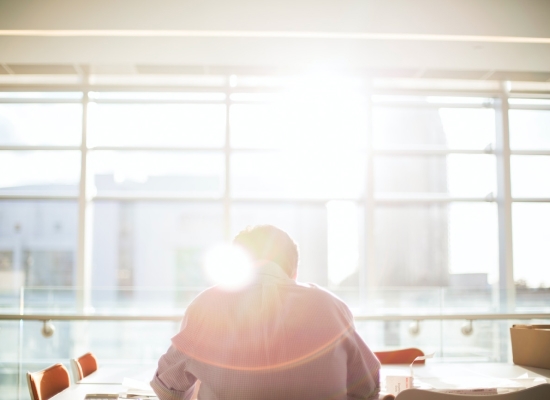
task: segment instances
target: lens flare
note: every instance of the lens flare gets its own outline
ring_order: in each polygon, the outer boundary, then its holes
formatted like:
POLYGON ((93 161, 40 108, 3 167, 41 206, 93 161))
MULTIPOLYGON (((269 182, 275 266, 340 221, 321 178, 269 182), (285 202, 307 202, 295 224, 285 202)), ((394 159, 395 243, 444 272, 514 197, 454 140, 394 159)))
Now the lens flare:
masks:
POLYGON ((227 244, 216 246, 209 250, 204 259, 204 268, 207 276, 211 283, 217 285, 226 290, 238 290, 246 286, 252 282, 254 276, 253 271, 253 265, 247 254, 241 248, 227 244))

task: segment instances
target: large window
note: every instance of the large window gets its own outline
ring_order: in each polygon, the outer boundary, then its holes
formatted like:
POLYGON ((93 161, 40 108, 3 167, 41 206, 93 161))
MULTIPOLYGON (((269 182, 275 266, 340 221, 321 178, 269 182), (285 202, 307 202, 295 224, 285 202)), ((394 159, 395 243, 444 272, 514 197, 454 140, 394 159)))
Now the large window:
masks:
MULTIPOLYGON (((17 291, 21 285, 114 288, 113 298, 138 298, 144 289, 196 290, 210 284, 201 267, 205 251, 251 224, 268 223, 279 225, 296 239, 300 247, 300 278, 331 288, 357 308, 365 307, 368 292, 396 286, 488 287, 503 281, 502 271, 513 268, 514 279, 529 287, 550 286, 547 246, 550 193, 550 102, 494 92, 470 97, 445 94, 425 96, 410 90, 392 94, 370 89, 365 79, 317 81, 294 79, 288 85, 261 87, 246 81, 248 86, 206 87, 178 91, 124 91, 113 89, 29 92, 24 87, 0 93, 0 269, 2 289, 17 291), (504 230, 512 226, 513 260, 503 260, 504 230), (509 109, 508 119, 499 111, 509 109), (499 192, 511 186, 509 194, 499 192)), ((189 296, 173 295, 173 305, 184 306, 189 296)))
POLYGON ((531 287, 550 287, 550 254, 547 247, 544 243, 550 234, 548 230, 550 219, 550 145, 550 100, 540 99, 511 99, 510 122, 511 172, 511 185, 512 195, 515 201, 513 207, 514 267, 514 278, 522 284, 531 287))

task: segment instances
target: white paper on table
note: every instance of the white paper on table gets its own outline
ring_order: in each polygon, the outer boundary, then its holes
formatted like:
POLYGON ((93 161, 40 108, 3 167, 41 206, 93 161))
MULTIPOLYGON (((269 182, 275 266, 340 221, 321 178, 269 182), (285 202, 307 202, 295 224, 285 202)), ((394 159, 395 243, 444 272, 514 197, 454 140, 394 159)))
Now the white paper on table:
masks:
POLYGON ((414 362, 419 361, 425 360, 429 358, 433 358, 435 354, 435 352, 422 356, 420 356, 416 357, 410 365, 410 376, 414 378, 414 374, 413 367, 414 362))
POLYGON ((525 389, 539 384, 546 383, 546 378, 525 378, 521 379, 499 378, 495 378, 483 376, 456 376, 452 377, 420 378, 416 382, 426 385, 430 389, 438 391, 452 391, 447 393, 460 393, 458 391, 486 390, 488 395, 490 389, 495 390, 499 394, 525 389))
POLYGON ((155 392, 152 389, 149 383, 129 378, 124 378, 122 384, 123 387, 126 388, 126 394, 132 396, 145 396, 147 397, 156 396, 155 392))

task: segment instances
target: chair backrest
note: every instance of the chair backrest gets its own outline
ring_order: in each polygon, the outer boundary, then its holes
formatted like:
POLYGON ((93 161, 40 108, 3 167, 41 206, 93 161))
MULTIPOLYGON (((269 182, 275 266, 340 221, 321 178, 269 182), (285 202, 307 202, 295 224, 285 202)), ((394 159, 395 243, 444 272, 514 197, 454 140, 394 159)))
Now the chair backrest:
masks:
POLYGON ((58 363, 51 366, 43 370, 35 372, 27 372, 27 381, 31 400, 47 400, 66 389, 70 386, 69 374, 67 369, 63 365, 58 363))
POLYGON ((408 389, 401 392, 396 396, 396 400, 481 400, 479 399, 488 400, 546 400, 550 399, 550 384, 541 384, 539 385, 513 392, 507 393, 481 396, 461 394, 454 394, 440 393, 427 390, 413 389, 408 389))
MULTIPOLYGON (((402 349, 390 351, 386 351, 374 352, 374 353, 381 363, 386 365, 389 364, 409 364, 413 362, 416 357, 425 355, 420 349, 414 348, 405 348, 407 349, 402 349)), ((419 364, 425 364, 425 360, 420 360, 416 362, 419 364)))
POLYGON ((97 370, 97 358, 91 353, 89 352, 75 359, 71 359, 71 367, 75 381, 77 382, 89 375, 97 370))

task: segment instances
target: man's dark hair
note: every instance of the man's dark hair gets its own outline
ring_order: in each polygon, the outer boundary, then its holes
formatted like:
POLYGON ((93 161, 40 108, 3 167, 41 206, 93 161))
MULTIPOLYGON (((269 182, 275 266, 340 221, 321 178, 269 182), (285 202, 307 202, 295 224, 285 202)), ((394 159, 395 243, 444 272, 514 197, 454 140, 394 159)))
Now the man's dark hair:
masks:
POLYGON ((258 225, 245 228, 234 238, 233 243, 242 247, 249 253, 254 261, 265 260, 275 262, 287 273, 289 277, 294 277, 297 271, 298 259, 298 249, 296 244, 285 231, 271 225, 258 225))

